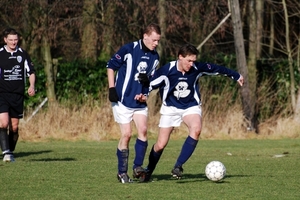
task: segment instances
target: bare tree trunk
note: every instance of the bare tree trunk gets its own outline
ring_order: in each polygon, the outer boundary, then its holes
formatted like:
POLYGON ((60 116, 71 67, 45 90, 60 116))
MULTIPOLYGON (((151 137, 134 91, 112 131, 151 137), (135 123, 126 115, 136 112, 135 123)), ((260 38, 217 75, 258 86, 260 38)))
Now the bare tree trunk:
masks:
POLYGON ((250 0, 248 3, 248 7, 249 13, 248 17, 249 25, 249 48, 248 63, 249 89, 250 87, 251 100, 252 104, 251 105, 251 114, 250 118, 252 122, 253 127, 257 133, 259 132, 258 127, 258 121, 256 116, 258 115, 258 109, 256 109, 257 105, 257 93, 256 95, 257 87, 257 60, 259 60, 261 56, 261 49, 262 27, 262 10, 263 0, 250 0))
POLYGON ((50 45, 48 41, 47 34, 44 34, 42 37, 42 46, 41 50, 42 52, 42 56, 44 60, 44 67, 46 78, 46 91, 49 102, 51 104, 56 102, 55 86, 54 77, 54 73, 52 59, 50 48, 50 45))
POLYGON ((298 44, 297 59, 297 67, 299 74, 300 72, 300 33, 299 31, 298 40, 298 44))
POLYGON ((52 60, 51 49, 48 36, 48 2, 45 0, 40 0, 40 3, 43 14, 42 19, 41 17, 42 22, 42 26, 41 28, 43 32, 41 39, 41 54, 43 58, 44 62, 44 69, 46 77, 46 92, 49 102, 48 100, 49 105, 55 104, 56 102, 55 86, 54 77, 55 77, 54 73, 52 60))
MULTIPOLYGON (((157 51, 160 57, 160 65, 161 65, 165 64, 166 60, 165 53, 164 48, 165 50, 166 39, 165 35, 166 27, 166 17, 165 0, 159 0, 158 4, 159 16, 159 24, 161 31, 161 38, 159 44, 157 48, 157 51)), ((161 100, 160 99, 158 90, 155 90, 150 93, 149 99, 148 101, 149 111, 151 111, 153 115, 158 112, 161 104, 161 100)))
POLYGON ((245 49, 244 44, 244 40, 243 36, 241 20, 239 2, 238 0, 230 0, 230 6, 232 14, 232 18, 234 33, 234 39, 237 58, 237 64, 239 72, 244 76, 244 85, 241 89, 241 94, 243 110, 244 115, 246 122, 246 126, 248 131, 255 131, 255 129, 253 121, 253 114, 251 110, 252 106, 254 102, 251 102, 250 88, 249 84, 248 75, 248 71, 246 61, 245 49))
POLYGON ((293 64, 292 51, 290 46, 289 33, 289 25, 288 12, 285 0, 282 0, 284 12, 285 22, 285 30, 286 46, 288 58, 289 67, 290 77, 291 81, 290 79, 291 84, 290 88, 291 100, 293 111, 295 112, 296 105, 295 86, 295 81, 293 64))
POLYGON ((298 90, 297 99, 296 107, 295 110, 294 119, 299 122, 300 120, 300 90, 298 90))
POLYGON ((166 38, 165 34, 166 30, 166 12, 165 5, 166 1, 164 0, 159 0, 158 2, 159 20, 159 25, 161 29, 161 37, 157 50, 160 56, 160 63, 165 63, 166 60, 165 55, 165 50, 164 52, 166 42, 166 38))
POLYGON ((269 6, 270 12, 270 37, 269 52, 270 56, 272 56, 274 51, 274 45, 275 35, 274 20, 274 14, 273 7, 271 6, 269 6))
MULTIPOLYGON (((298 89, 297 99, 295 111, 294 118, 298 121, 300 121, 300 89, 298 89)), ((300 71, 300 34, 299 32, 298 41, 298 45, 297 60, 297 66, 299 73, 300 71)))
POLYGON ((105 4, 105 1, 100 1, 100 7, 101 23, 103 24, 102 29, 102 34, 101 38, 103 38, 103 40, 101 42, 102 44, 100 56, 100 59, 107 60, 111 57, 112 53, 116 50, 112 48, 112 41, 114 40, 114 36, 113 31, 114 33, 114 27, 109 25, 109 24, 113 23, 113 18, 114 16, 110 13, 115 13, 116 8, 116 4, 112 1, 107 1, 105 4))
POLYGON ((262 43, 263 23, 263 15, 264 0, 256 0, 255 3, 256 22, 256 32, 257 30, 256 37, 256 41, 257 39, 256 46, 256 55, 257 59, 260 59, 261 57, 262 48, 261 41, 262 43))
MULTIPOLYGON (((255 11, 256 5, 255 7, 256 3, 257 0, 250 0, 248 3, 249 13, 248 17, 249 25, 249 45, 248 66, 249 87, 250 97, 250 102, 252 102, 252 104, 250 104, 250 114, 249 119, 254 122, 258 120, 254 120, 254 116, 256 116, 255 112, 256 102, 256 94, 257 84, 256 86, 257 81, 256 76, 257 78, 257 72, 256 68, 257 64, 257 53, 258 49, 257 49, 259 41, 257 40, 258 36, 258 28, 256 10, 255 11)), ((256 124, 258 123, 253 123, 254 130, 255 129, 258 133, 258 130, 256 124)))
MULTIPOLYGON (((297 122, 300 123, 300 90, 298 89, 297 101, 296 104, 295 113, 294 117, 297 122)), ((299 33, 298 40, 298 45, 297 60, 297 66, 299 73, 300 71, 300 35, 299 33)))
POLYGON ((83 28, 82 26, 83 33, 81 43, 81 58, 87 62, 88 63, 95 63, 97 60, 97 38, 98 38, 96 26, 96 16, 97 8, 96 10, 97 4, 97 0, 84 0, 83 15, 82 13, 83 21, 83 28))
POLYGON ((249 11, 248 19, 249 23, 249 48, 248 63, 248 67, 249 73, 248 71, 250 85, 249 83, 249 85, 251 89, 249 90, 254 91, 256 90, 255 82, 256 84, 256 72, 257 52, 257 42, 258 44, 257 37, 257 19, 255 9, 255 4, 256 0, 250 0, 248 5, 249 11))

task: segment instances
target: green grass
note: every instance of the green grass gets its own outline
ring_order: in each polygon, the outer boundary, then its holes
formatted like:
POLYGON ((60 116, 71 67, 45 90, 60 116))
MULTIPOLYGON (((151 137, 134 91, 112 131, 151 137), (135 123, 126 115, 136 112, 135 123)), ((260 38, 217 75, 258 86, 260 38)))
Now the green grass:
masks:
MULTIPOLYGON (((1 189, 0 200, 37 199, 56 199, 98 199, 102 200, 119 199, 222 199, 273 199, 300 199, 300 188, 298 180, 300 176, 300 139, 285 139, 283 140, 233 140, 217 141, 201 140, 191 158, 184 166, 184 177, 180 180, 171 179, 170 172, 182 146, 183 140, 171 140, 164 152, 153 176, 154 181, 149 183, 120 184, 116 178, 116 151, 117 141, 101 142, 93 142, 79 141, 75 142, 61 141, 56 141, 36 143, 30 142, 19 142, 15 153, 16 163, 0 163, 0 179, 1 189), (204 174, 205 165, 212 160, 218 160, 224 163, 227 169, 227 174, 224 180, 218 183, 207 180, 204 174), (274 155, 285 155, 275 159, 274 155)), ((134 154, 133 147, 134 142, 132 138, 130 152, 130 170, 134 154)), ((145 161, 146 165, 149 151, 154 142, 150 140, 145 161)))

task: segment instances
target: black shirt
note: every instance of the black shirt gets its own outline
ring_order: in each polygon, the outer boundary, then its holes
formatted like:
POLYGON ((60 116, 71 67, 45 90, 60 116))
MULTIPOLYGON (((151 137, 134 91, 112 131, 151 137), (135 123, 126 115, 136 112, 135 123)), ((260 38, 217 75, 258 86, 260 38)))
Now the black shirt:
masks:
POLYGON ((35 72, 32 62, 28 54, 21 48, 19 47, 18 46, 14 52, 9 52, 6 50, 6 46, 4 46, 0 48, 0 93, 16 93, 24 95, 25 89, 26 76, 28 76, 31 74, 35 72))

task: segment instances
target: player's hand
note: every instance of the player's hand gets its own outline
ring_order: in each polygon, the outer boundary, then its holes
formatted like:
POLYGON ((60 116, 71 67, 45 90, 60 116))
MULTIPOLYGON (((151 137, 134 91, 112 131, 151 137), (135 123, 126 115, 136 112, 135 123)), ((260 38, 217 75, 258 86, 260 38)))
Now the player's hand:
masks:
POLYGON ((142 94, 138 94, 140 95, 136 95, 134 99, 140 102, 146 102, 147 100, 147 96, 142 94))
POLYGON ((29 87, 27 92, 28 92, 29 97, 30 96, 34 96, 35 94, 35 88, 33 87, 29 87))
POLYGON ((113 87, 109 88, 109 100, 112 102, 118 102, 119 98, 117 94, 117 92, 115 88, 116 87, 113 87))
POLYGON ((237 81, 241 87, 242 85, 243 87, 244 79, 242 75, 241 74, 240 77, 237 81))
POLYGON ((149 87, 150 83, 149 78, 147 75, 148 74, 143 73, 139 73, 138 77, 139 81, 143 86, 148 87, 149 87))

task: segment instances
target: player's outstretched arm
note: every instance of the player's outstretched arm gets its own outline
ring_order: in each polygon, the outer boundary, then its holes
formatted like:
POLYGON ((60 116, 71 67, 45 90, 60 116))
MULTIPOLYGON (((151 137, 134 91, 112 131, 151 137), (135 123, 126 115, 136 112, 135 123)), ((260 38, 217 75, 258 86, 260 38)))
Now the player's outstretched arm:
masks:
POLYGON ((243 76, 240 74, 240 78, 236 81, 238 82, 240 86, 243 86, 244 80, 243 76))

